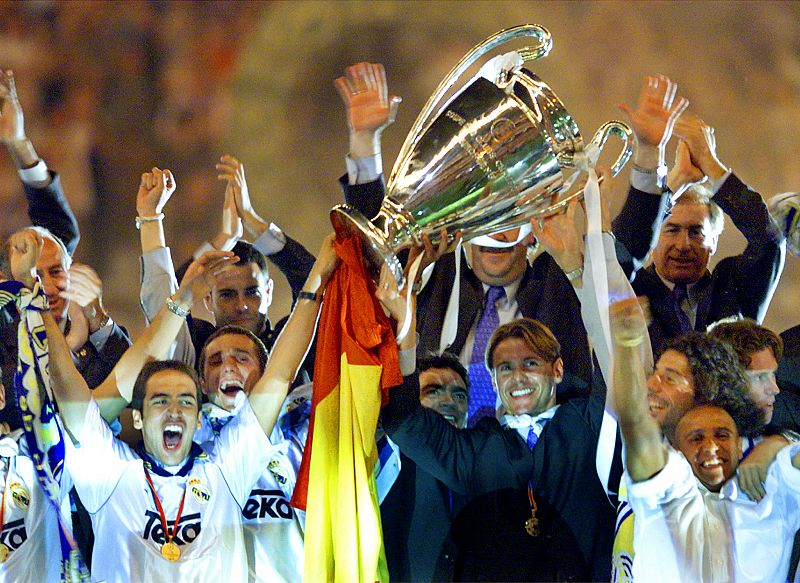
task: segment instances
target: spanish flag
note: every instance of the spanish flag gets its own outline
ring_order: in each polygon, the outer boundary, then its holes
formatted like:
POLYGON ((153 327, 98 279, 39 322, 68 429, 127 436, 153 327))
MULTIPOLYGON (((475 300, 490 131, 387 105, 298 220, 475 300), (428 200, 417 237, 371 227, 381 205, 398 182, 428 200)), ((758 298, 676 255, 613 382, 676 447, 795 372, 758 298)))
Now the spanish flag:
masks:
POLYGON ((304 580, 312 583, 339 582, 343 583, 388 581, 373 470, 377 460, 375 434, 380 408, 388 399, 388 388, 402 383, 396 343, 390 323, 374 295, 374 286, 363 265, 360 240, 354 236, 335 242, 335 249, 342 261, 327 286, 319 325, 309 434, 292 501, 293 506, 306 511, 304 580))

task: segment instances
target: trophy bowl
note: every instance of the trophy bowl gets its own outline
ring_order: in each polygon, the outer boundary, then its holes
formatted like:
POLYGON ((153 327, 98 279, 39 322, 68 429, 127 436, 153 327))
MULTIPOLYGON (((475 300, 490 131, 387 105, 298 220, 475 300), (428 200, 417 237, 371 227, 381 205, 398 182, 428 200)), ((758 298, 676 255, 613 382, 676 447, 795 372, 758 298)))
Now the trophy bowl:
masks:
POLYGON ((387 183, 387 193, 377 216, 370 221, 349 205, 338 205, 331 210, 331 220, 337 234, 361 236, 367 268, 376 280, 382 266, 386 263, 402 289, 404 282, 403 266, 397 256, 400 251, 421 244, 424 234, 436 245, 443 227, 450 242, 460 230, 465 241, 523 225, 533 218, 555 214, 583 192, 574 179, 592 165, 611 134, 622 139, 624 147, 611 168, 615 176, 631 156, 633 141, 631 129, 620 121, 606 122, 586 145, 574 120, 550 86, 522 65, 547 55, 553 45, 549 31, 538 25, 523 25, 496 33, 471 50, 442 82, 419 115, 402 148, 387 183), (532 36, 538 44, 497 56, 484 63, 479 72, 441 104, 443 97, 476 60, 512 40, 532 36))

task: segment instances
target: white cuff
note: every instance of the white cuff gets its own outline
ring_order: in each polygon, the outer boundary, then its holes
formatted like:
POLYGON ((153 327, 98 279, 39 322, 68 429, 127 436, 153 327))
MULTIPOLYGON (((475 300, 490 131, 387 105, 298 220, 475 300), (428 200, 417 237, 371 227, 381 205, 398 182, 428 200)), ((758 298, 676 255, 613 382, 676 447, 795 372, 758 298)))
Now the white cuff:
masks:
POLYGON ((278 226, 271 222, 268 227, 253 243, 253 247, 264 255, 269 256, 283 250, 286 244, 286 236, 278 226))
POLYGON ((90 341, 96 350, 98 352, 102 351, 113 330, 114 323, 112 319, 109 317, 105 324, 89 336, 90 341))
POLYGON ((630 178, 632 186, 638 190, 649 193, 660 195, 662 191, 658 184, 658 175, 655 173, 647 173, 640 171, 635 168, 632 168, 630 178))
POLYGON ((401 373, 404 377, 413 373, 416 369, 416 345, 415 347, 399 351, 399 362, 401 373))
POLYGON ((382 161, 381 154, 377 154, 366 158, 352 158, 348 155, 345 159, 347 169, 349 185, 365 184, 377 180, 380 176, 382 172, 382 161))
POLYGON ((731 175, 731 171, 729 171, 724 174, 717 180, 710 181, 709 188, 714 195, 717 193, 724 183, 731 175))
POLYGON ((40 160, 33 167, 21 169, 18 170, 20 178, 24 183, 36 186, 49 183, 50 179, 48 168, 44 160, 40 160))

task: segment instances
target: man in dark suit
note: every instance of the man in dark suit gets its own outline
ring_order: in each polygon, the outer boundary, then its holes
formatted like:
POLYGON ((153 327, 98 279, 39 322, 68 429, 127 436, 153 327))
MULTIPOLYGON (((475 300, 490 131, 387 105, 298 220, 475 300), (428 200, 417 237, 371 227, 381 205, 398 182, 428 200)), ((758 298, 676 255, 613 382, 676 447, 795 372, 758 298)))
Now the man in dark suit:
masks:
MULTIPOLYGON (((394 481, 380 503, 383 538, 390 578, 394 581, 417 581, 452 580, 456 555, 451 535, 451 522, 464 504, 465 497, 452 491, 432 474, 419 467, 385 438, 378 441, 382 471, 378 478, 379 486, 387 478, 386 474, 395 472, 394 481), (392 456, 387 460, 383 459, 390 451, 392 456)), ((420 392, 419 397, 421 405, 436 412, 457 428, 466 427, 468 398, 468 379, 466 370, 453 354, 423 356, 418 362, 420 392)))
MULTIPOLYGON (((50 170, 38 156, 25 131, 23 112, 17 96, 12 71, 4 71, 0 77, 0 141, 6 148, 19 173, 28 202, 28 213, 32 224, 40 229, 44 239, 41 261, 37 266, 55 318, 64 331, 72 329, 71 344, 77 367, 92 389, 103 381, 121 355, 131 344, 125 330, 113 322, 103 308, 100 294, 102 290, 94 272, 82 265, 71 277, 72 256, 79 241, 78 223, 63 193, 58 175, 50 170), (68 315, 70 301, 59 294, 76 290, 79 286, 84 292, 82 299, 87 317, 74 312, 81 320, 79 325, 73 326, 68 315)), ((20 426, 19 413, 13 393, 13 378, 16 367, 18 314, 11 304, 0 312, 0 357, 2 364, 3 382, 9 393, 7 406, 0 416, 0 420, 8 423, 12 429, 20 426)))
POLYGON ((703 331, 711 323, 730 316, 743 316, 762 322, 784 266, 785 240, 776 230, 761 196, 739 180, 717 157, 713 130, 698 118, 684 114, 675 125, 675 133, 681 137, 675 165, 669 176, 668 185, 673 194, 674 203, 663 218, 658 204, 643 210, 634 195, 629 197, 614 223, 614 232, 627 249, 640 249, 649 246, 655 232, 658 237, 652 252, 653 265, 633 273, 633 287, 637 294, 648 298, 652 315, 652 322, 649 329, 654 351, 658 352, 665 341, 691 330, 703 331), (747 239, 747 247, 742 254, 724 259, 710 272, 708 266, 723 228, 723 211, 747 239), (648 213, 653 225, 652 229, 640 228, 648 213), (707 181, 707 186, 697 185, 698 181, 707 181))

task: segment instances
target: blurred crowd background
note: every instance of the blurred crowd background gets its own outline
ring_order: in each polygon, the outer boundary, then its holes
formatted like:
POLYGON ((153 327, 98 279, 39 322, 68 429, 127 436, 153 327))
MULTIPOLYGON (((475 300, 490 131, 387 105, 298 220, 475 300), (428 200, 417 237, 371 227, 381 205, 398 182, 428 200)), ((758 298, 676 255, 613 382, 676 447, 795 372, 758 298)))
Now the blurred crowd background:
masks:
MULTIPOLYGON (((415 117, 444 75, 472 46, 499 29, 527 22, 542 24, 554 35, 552 54, 530 66, 562 99, 588 140, 603 122, 622 116, 616 104, 635 100, 644 75, 661 72, 676 80, 694 112, 716 128, 719 157, 764 196, 800 188, 800 2, 582 2, 484 1, 269 2, 67 1, 39 0, 21 2, 0 0, 0 67, 14 69, 29 136, 40 154, 61 175, 65 191, 80 222, 82 239, 76 258, 95 267, 105 282, 105 302, 112 315, 135 335, 144 325, 138 306, 139 238, 134 226, 135 198, 140 174, 154 166, 171 168, 179 188, 165 210, 167 239, 179 264, 219 228, 224 185, 217 180, 213 165, 222 153, 231 153, 243 162, 256 209, 315 252, 329 227, 328 210, 342 200, 336 180, 343 171, 347 140, 343 109, 332 83, 347 65, 360 61, 382 62, 386 67, 391 92, 404 98, 397 121, 384 135, 384 164, 387 174, 415 117)), ((800 323, 800 259, 787 257, 787 267, 764 324, 778 331, 800 323)), ((4 150, 0 154, 0 237, 27 223, 24 196, 4 150)), ((731 228, 723 236, 718 256, 740 252, 745 240, 731 228)), ((277 276, 274 314, 285 315, 289 306, 288 286, 277 276)), ((621 205, 627 186, 627 169, 614 185, 615 209, 621 205)), ((617 148, 609 144, 609 161, 617 148)))

